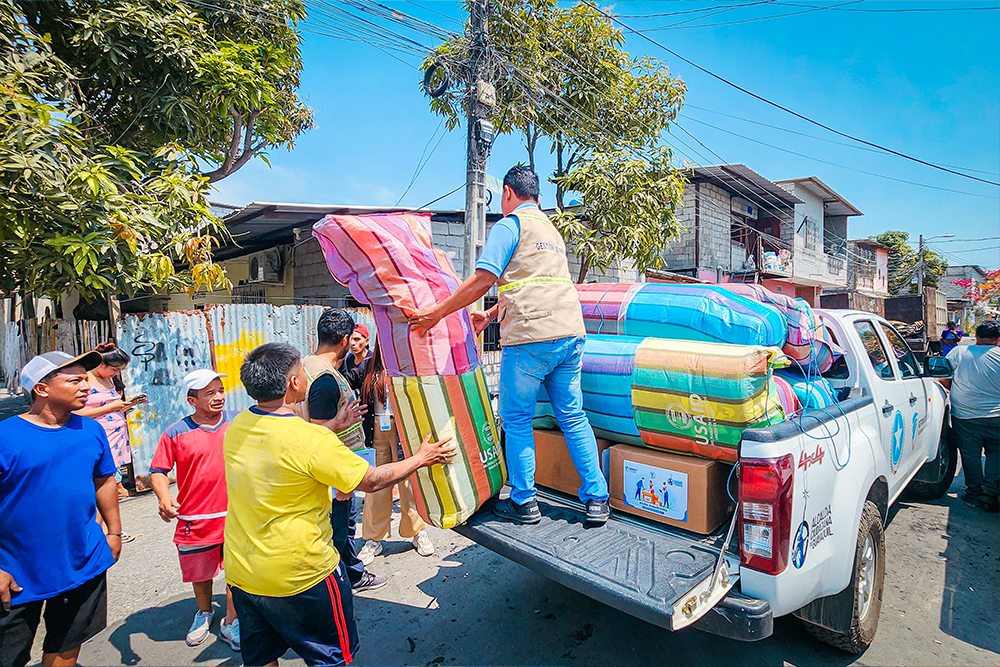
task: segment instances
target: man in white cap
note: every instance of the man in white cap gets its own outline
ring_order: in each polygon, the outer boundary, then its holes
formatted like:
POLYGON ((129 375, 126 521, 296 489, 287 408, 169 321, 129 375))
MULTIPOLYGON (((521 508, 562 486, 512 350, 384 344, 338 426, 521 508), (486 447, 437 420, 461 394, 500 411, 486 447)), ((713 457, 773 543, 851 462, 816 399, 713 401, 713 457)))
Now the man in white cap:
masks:
POLYGON ((23 666, 29 661, 32 644, 43 614, 46 626, 42 665, 75 665, 82 644, 107 627, 107 572, 121 552, 121 530, 115 465, 104 428, 94 419, 72 414, 85 405, 89 390, 87 372, 102 363, 100 354, 92 352, 76 357, 55 350, 35 357, 21 370, 21 384, 33 397, 29 412, 0 421, 0 614, 0 666, 23 666), (106 536, 97 522, 98 510, 109 530, 106 536))
MULTIPOLYGON (((182 580, 192 583, 198 609, 185 639, 189 646, 199 645, 209 637, 214 614, 212 603, 213 579, 222 571, 225 518, 227 511, 227 498, 223 441, 227 429, 235 414, 225 411, 225 392, 221 378, 227 376, 208 369, 200 369, 187 374, 182 381, 181 392, 195 412, 165 429, 149 466, 151 485, 159 500, 159 514, 164 521, 178 520, 174 540, 178 549, 182 580), (177 498, 170 496, 168 473, 176 466, 177 498)), ((220 636, 235 652, 240 650, 239 626, 231 594, 227 587, 227 611, 225 621, 220 624, 220 636)))

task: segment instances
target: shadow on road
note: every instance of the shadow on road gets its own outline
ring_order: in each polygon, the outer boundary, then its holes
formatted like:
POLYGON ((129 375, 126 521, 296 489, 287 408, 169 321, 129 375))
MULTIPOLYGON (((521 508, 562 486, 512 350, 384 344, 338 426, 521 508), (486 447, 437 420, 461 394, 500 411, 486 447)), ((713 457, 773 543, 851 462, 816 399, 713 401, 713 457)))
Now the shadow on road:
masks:
POLYGON ((187 651, 199 651, 195 657, 184 659, 199 663, 209 662, 220 665, 242 665, 242 659, 217 637, 219 620, 225 616, 226 595, 218 595, 213 598, 216 614, 212 629, 213 635, 200 647, 187 647, 183 640, 197 608, 194 598, 190 596, 164 605, 142 610, 129 616, 110 635, 109 642, 120 654, 121 665, 152 664, 171 664, 166 646, 155 647, 149 651, 150 655, 145 657, 139 653, 147 650, 136 646, 136 636, 144 636, 156 644, 172 644, 187 651))
POLYGON ((712 665, 771 665, 800 664, 841 666, 851 664, 855 658, 826 647, 809 637, 795 618, 778 619, 773 637, 759 643, 741 643, 690 630, 676 634, 646 623, 583 596, 519 566, 506 563, 475 544, 445 557, 437 575, 417 585, 432 601, 427 608, 396 604, 358 595, 355 601, 355 613, 362 645, 357 655, 359 665, 509 665, 513 664, 578 665, 602 664, 633 665, 685 664, 712 665))
MULTIPOLYGON (((949 507, 946 535, 948 546, 942 555, 946 560, 946 575, 941 607, 940 627, 942 631, 964 642, 994 652, 1000 652, 1000 635, 997 631, 997 591, 1000 586, 1000 522, 997 515, 967 507, 961 499, 948 496, 934 503, 949 507)), ((964 490, 964 475, 960 474, 952 486, 952 491, 964 490)))

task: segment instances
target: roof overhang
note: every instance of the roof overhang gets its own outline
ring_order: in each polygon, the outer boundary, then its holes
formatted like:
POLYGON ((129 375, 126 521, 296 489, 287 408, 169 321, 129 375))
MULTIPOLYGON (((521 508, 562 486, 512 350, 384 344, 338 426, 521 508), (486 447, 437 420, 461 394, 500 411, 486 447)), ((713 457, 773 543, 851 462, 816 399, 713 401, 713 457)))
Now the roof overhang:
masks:
POLYGON ((759 206, 783 209, 793 207, 804 202, 788 191, 742 164, 727 164, 729 165, 697 166, 684 174, 690 183, 707 182, 722 188, 759 206))
MULTIPOLYGON (((434 210, 397 207, 320 204, 303 204, 272 202, 253 202, 227 215, 222 221, 232 238, 222 243, 214 255, 217 260, 222 261, 239 257, 280 245, 298 242, 310 238, 312 225, 329 215, 369 215, 412 212, 430 213, 435 221, 464 222, 465 210, 434 210)), ((487 213, 488 220, 498 219, 501 214, 487 213)))
POLYGON ((827 185, 816 176, 778 181, 778 185, 800 185, 823 201, 825 212, 831 216, 863 216, 864 214, 833 189, 827 185))
POLYGON ((850 240, 849 242, 857 245, 871 248, 882 249, 889 251, 892 249, 889 247, 876 241, 869 239, 856 239, 854 240, 850 240))

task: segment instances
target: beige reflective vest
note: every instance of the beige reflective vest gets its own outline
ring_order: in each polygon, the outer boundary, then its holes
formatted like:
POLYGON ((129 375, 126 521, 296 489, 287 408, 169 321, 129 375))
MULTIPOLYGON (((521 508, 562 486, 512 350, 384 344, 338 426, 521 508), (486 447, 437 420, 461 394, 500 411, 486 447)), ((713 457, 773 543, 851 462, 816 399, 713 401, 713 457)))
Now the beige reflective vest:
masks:
POLYGON ((501 344, 506 346, 586 335, 579 298, 569 272, 564 241, 545 214, 535 206, 520 208, 510 215, 519 221, 520 241, 498 282, 499 306, 501 326, 501 344))
MULTIPOLYGON (((356 399, 355 393, 346 379, 332 364, 317 355, 313 354, 303 358, 302 362, 309 386, 307 390, 307 398, 298 404, 296 411, 304 420, 309 421, 308 389, 316 379, 325 375, 330 375, 336 380, 340 389, 340 397, 337 408, 338 412, 346 402, 356 399)), ((349 448, 353 450, 363 449, 366 445, 362 422, 358 423, 341 432, 336 433, 337 437, 349 448)))

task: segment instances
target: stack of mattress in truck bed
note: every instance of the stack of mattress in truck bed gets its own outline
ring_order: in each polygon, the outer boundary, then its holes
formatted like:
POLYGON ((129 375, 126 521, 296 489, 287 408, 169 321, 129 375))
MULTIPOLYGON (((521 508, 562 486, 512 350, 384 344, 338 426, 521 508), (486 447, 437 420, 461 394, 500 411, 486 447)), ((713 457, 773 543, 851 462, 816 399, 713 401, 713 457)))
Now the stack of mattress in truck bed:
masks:
MULTIPOLYGON (((633 447, 613 447, 605 458, 616 508, 708 533, 724 519, 725 513, 702 511, 690 517, 687 508, 710 506, 704 493, 715 494, 717 504, 730 502, 711 467, 695 476, 712 489, 687 486, 677 470, 691 468, 692 462, 676 455, 694 456, 716 462, 726 474, 738 458, 743 429, 775 425, 806 409, 827 407, 834 402, 833 390, 821 375, 840 354, 822 323, 806 302, 775 294, 758 285, 592 284, 578 286, 588 335, 584 350, 582 384, 584 407, 599 438, 633 447), (634 447, 659 450, 664 467, 658 473, 649 456, 634 447)), ((543 389, 536 411, 536 428, 555 428, 556 421, 543 389)))

